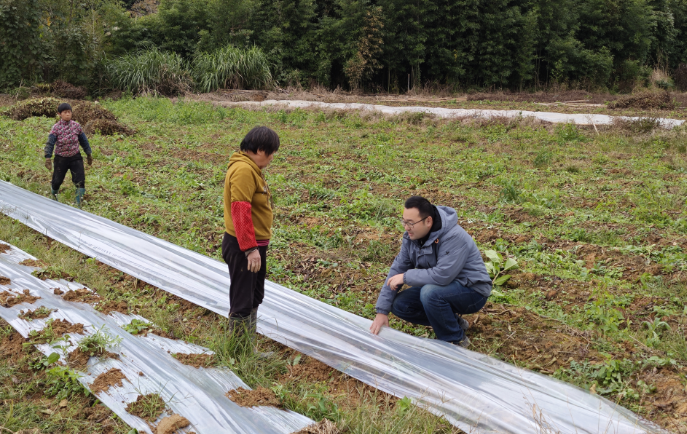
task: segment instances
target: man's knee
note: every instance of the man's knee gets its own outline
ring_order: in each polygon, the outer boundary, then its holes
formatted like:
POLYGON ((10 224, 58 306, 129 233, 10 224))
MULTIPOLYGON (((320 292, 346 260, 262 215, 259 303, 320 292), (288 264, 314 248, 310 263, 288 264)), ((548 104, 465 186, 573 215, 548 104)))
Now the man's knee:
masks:
POLYGON ((431 284, 429 284, 422 287, 420 294, 420 299, 423 305, 436 301, 442 300, 443 298, 441 294, 445 287, 446 286, 442 286, 431 284))

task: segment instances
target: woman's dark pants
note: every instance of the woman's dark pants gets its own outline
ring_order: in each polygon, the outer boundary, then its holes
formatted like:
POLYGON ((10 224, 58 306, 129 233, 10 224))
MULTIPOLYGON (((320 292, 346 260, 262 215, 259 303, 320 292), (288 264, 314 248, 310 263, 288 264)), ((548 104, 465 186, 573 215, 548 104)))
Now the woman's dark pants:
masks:
POLYGON ((256 274, 248 270, 248 261, 244 252, 241 251, 236 237, 225 232, 222 244, 222 255, 225 261, 228 265, 231 282, 230 285, 230 310, 229 315, 232 317, 249 317, 252 309, 257 308, 262 302, 264 297, 265 287, 266 270, 267 266, 266 262, 267 246, 262 247, 258 247, 261 258, 261 268, 256 274))

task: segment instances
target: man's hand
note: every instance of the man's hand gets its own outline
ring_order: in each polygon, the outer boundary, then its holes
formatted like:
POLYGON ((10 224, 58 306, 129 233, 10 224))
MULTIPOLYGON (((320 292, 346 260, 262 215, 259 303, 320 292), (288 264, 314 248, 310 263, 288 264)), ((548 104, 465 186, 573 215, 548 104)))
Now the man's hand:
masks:
POLYGON ((393 276, 386 281, 387 285, 393 290, 399 290, 403 285, 403 274, 398 274, 394 276, 393 276))
POLYGON ((89 166, 91 166, 93 162, 93 160, 92 155, 87 155, 87 162, 89 166))
POLYGON ((388 315, 380 313, 378 313, 373 321, 372 326, 371 324, 370 330, 373 334, 378 335, 381 329, 381 328, 385 326, 388 327, 389 325, 388 315))
POLYGON ((45 165, 46 169, 51 170, 52 170, 52 160, 50 158, 46 158, 45 161, 45 165))
POLYGON ((255 249, 247 256, 248 264, 248 270, 254 273, 259 272, 261 267, 261 256, 259 250, 255 249))

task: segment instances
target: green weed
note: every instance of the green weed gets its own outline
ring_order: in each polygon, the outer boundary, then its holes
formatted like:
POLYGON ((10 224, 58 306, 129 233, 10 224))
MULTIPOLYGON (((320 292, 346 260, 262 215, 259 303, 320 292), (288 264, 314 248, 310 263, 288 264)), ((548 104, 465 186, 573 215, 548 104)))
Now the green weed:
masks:
POLYGON ((108 330, 104 325, 95 332, 95 333, 80 340, 77 347, 83 352, 92 356, 97 356, 103 354, 109 348, 117 346, 122 341, 122 337, 113 337, 108 334, 108 330))

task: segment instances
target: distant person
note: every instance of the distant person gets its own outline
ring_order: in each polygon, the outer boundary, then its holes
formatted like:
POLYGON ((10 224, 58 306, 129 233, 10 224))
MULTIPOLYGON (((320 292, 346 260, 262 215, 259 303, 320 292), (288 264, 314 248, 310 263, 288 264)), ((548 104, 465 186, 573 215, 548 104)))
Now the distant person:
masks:
POLYGON ((226 231, 222 245, 222 256, 228 265, 231 282, 229 295, 230 301, 229 319, 232 333, 241 334, 246 331, 250 333, 251 340, 256 341, 257 309, 264 299, 266 270, 266 257, 271 234, 273 216, 270 192, 263 171, 271 162, 280 145, 279 137, 274 131, 266 127, 257 127, 249 131, 240 144, 240 151, 233 154, 230 159, 224 185, 224 218, 226 231))
POLYGON ((69 103, 61 103, 57 109, 60 119, 51 129, 48 140, 44 150, 45 158, 45 165, 48 170, 54 169, 51 184, 51 194, 53 199, 57 201, 57 195, 66 175, 67 171, 71 172, 72 181, 76 188, 75 198, 77 206, 81 209, 83 197, 85 193, 85 171, 82 156, 79 149, 80 144, 87 156, 88 166, 92 165, 93 160, 91 148, 87 138, 79 123, 72 120, 72 109, 69 103), (51 160, 54 148, 55 155, 54 166, 51 160))
POLYGON ((457 223, 457 213, 453 208, 432 205, 426 198, 413 196, 406 200, 402 223, 406 231, 403 236, 400 254, 394 260, 386 281, 381 290, 376 306, 377 315, 370 328, 372 333, 378 334, 383 326, 389 326, 388 313, 392 312, 398 317, 411 323, 432 326, 438 339, 468 348, 470 342, 465 333, 470 324, 461 315, 475 313, 485 305, 492 289, 492 284, 479 250, 471 236, 457 223), (404 284, 411 287, 400 291, 404 284))

